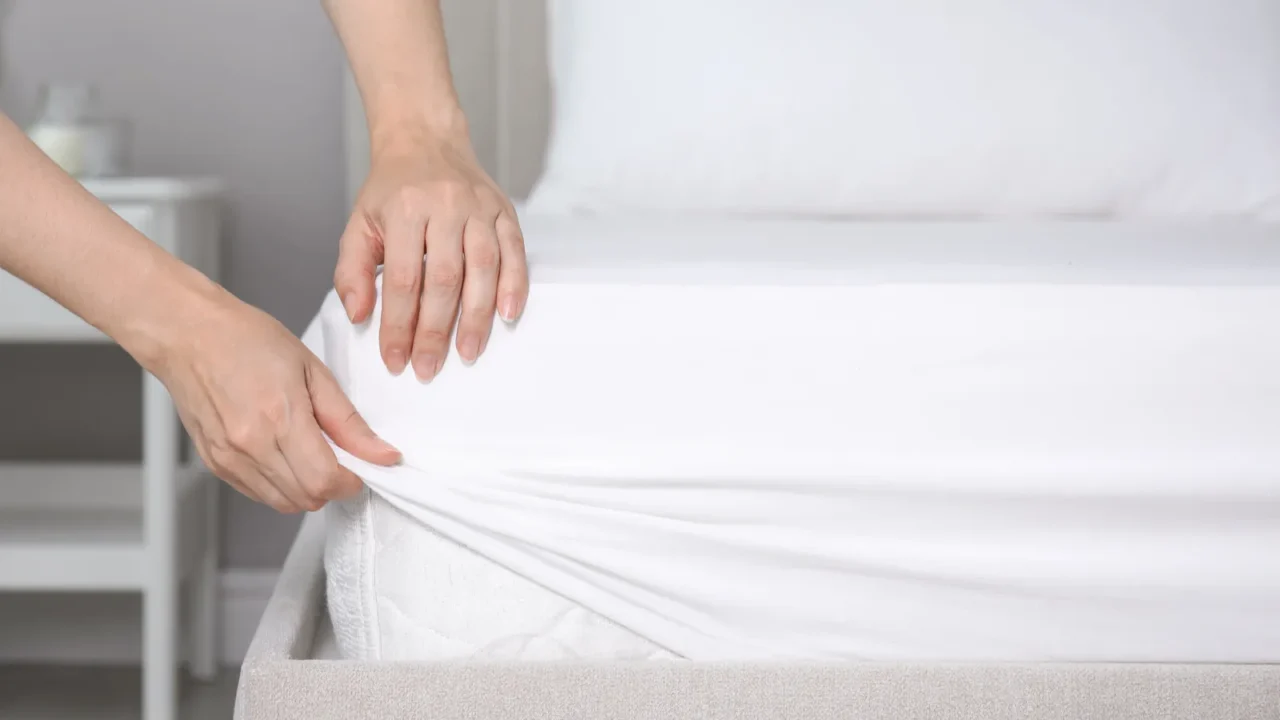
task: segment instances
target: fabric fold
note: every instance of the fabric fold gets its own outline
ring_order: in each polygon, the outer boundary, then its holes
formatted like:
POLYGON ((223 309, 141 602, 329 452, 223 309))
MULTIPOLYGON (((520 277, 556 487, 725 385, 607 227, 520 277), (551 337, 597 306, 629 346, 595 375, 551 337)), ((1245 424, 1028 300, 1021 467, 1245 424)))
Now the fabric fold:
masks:
MULTIPOLYGON (((774 658, 1274 662, 1280 651, 1280 457, 1272 442, 1280 425, 1280 335, 1266 315, 1280 288, 1033 283, 1012 284, 600 283, 550 280, 535 284, 528 315, 516 328, 496 327, 485 356, 473 368, 451 363, 431 385, 385 371, 377 348, 377 321, 352 327, 332 294, 304 339, 329 364, 372 427, 406 454, 400 467, 376 468, 338 451, 375 496, 409 519, 394 541, 412 544, 416 525, 675 655, 698 660, 774 658)), ((424 597, 396 596, 397 623, 428 613, 424 597)), ((428 569, 379 564, 384 585, 428 569)))

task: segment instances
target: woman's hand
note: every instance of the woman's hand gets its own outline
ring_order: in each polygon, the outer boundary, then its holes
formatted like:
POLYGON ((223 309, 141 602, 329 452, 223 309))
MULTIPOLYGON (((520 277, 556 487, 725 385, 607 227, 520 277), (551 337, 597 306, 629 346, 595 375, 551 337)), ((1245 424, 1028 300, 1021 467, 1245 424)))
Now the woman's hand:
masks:
POLYGON ((341 390, 331 373, 297 338, 270 316, 217 289, 196 323, 169 342, 153 370, 171 393, 183 422, 206 464, 220 477, 243 494, 283 512, 315 511, 331 500, 346 498, 359 491, 363 484, 351 471, 340 466, 325 437, 358 458, 383 466, 398 463, 401 454, 374 434, 341 390))
POLYGON ((0 268, 14 273, 114 339, 145 368, 165 384, 202 458, 217 475, 245 494, 284 512, 319 509, 326 501, 351 495, 362 487, 359 478, 340 466, 324 435, 356 457, 382 466, 397 463, 400 454, 372 433, 325 367, 288 331, 270 316, 244 303, 142 235, 93 196, 29 142, 20 129, 0 113, 0 268))
POLYGON ((474 363, 487 346, 495 311, 507 322, 515 321, 523 310, 529 289, 523 240, 516 215, 508 198, 480 167, 465 136, 449 140, 425 134, 413 140, 395 142, 374 150, 369 174, 341 242, 334 284, 353 323, 367 320, 375 304, 375 278, 378 266, 383 264, 382 309, 379 334, 382 359, 390 371, 399 375, 410 363, 421 381, 430 381, 439 373, 448 353, 451 335, 457 320, 456 347, 463 362, 474 363))
POLYGON ((450 73, 439 0, 325 0, 325 6, 345 49, 364 106, 371 148, 370 172, 342 239, 334 284, 352 322, 366 321, 374 307, 376 267, 384 265, 380 351, 387 368, 398 375, 411 363, 418 378, 428 382, 438 374, 448 354, 451 332, 457 322, 456 345, 463 362, 474 362, 486 348, 495 310, 508 322, 518 319, 525 305, 528 283, 522 235, 510 201, 478 164, 450 73))

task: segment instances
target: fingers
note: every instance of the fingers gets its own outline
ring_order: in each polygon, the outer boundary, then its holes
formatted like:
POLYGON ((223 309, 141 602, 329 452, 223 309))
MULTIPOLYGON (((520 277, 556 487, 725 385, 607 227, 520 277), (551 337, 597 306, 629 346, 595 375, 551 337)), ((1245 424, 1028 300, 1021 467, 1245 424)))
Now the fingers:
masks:
POLYGON ((308 509, 311 504, 298 483, 293 479, 291 471, 285 466, 283 475, 279 473, 280 462, 275 471, 268 469, 268 458, 280 454, 270 433, 250 441, 233 441, 229 438, 214 444, 202 453, 206 462, 216 475, 250 499, 267 505, 280 512, 290 514, 308 509))
POLYGON ((303 481, 293 470, 284 453, 281 443, 283 437, 272 438, 269 445, 264 444, 262 451, 252 458, 259 472, 269 483, 267 487, 275 490, 298 509, 294 511, 318 511, 326 502, 325 498, 315 496, 304 486, 303 481))
POLYGON ((329 433, 336 444, 366 462, 388 465, 399 461, 399 453, 373 433, 343 393, 335 378, 306 347, 277 321, 262 312, 237 301, 230 303, 223 314, 211 313, 216 324, 206 329, 217 342, 204 343, 197 352, 175 357, 165 382, 177 405, 179 416, 209 468, 245 495, 283 512, 320 509, 328 500, 348 497, 363 485, 354 474, 340 466, 325 434, 329 433))
POLYGON ((462 360, 468 364, 474 363, 486 346, 491 331, 495 308, 499 273, 500 255, 496 231, 493 224, 474 217, 466 223, 462 236, 464 273, 456 346, 462 360))
POLYGON ((416 376, 426 383, 437 377, 446 359, 457 322, 457 350, 464 363, 473 363, 487 348, 495 312, 510 323, 518 319, 525 309, 529 287, 523 236, 514 212, 500 190, 488 183, 435 182, 422 185, 405 185, 372 211, 378 221, 353 219, 344 238, 344 257, 334 278, 340 292, 352 291, 353 301, 344 303, 353 319, 366 317, 374 301, 366 304, 365 287, 371 287, 379 243, 384 257, 380 348, 385 366, 396 375, 412 364, 416 376))
POLYGON ((238 492, 253 501, 258 503, 269 504, 261 495, 240 479, 240 473, 233 472, 229 468, 219 467, 219 464, 212 459, 213 455, 205 442, 202 442, 200 435, 196 435, 193 439, 196 445, 199 454, 206 466, 218 477, 238 492))
MULTIPOLYGON (((336 445, 359 459, 378 465, 391 466, 402 460, 400 452, 376 435, 356 410, 328 369, 314 360, 308 367, 306 378, 314 420, 336 445)), ((332 455, 326 443, 325 450, 332 455)))
POLYGON ((328 501, 346 499, 358 493, 363 483, 354 473, 340 465, 334 453, 325 440, 314 417, 301 410, 294 421, 294 431, 279 439, 279 446, 292 474, 298 481, 299 485, 317 509, 328 501))
POLYGON ((497 309, 503 320, 509 323, 514 322, 521 316, 526 305, 529 289, 527 262, 523 236, 514 212, 506 209, 499 215, 495 224, 496 234, 501 259, 497 285, 497 309))
POLYGON ((278 488, 273 480, 262 474, 250 463, 245 463, 237 475, 247 482, 239 484, 233 484, 241 493, 254 500, 269 506, 278 512, 286 514, 294 514, 307 510, 305 498, 300 493, 292 493, 297 499, 287 495, 278 488))
POLYGON ((389 465, 399 461, 400 453, 375 435, 342 392, 335 379, 323 365, 313 360, 305 369, 305 394, 300 394, 291 404, 293 414, 285 432, 276 438, 279 454, 271 458, 277 487, 287 494, 295 486, 303 495, 304 508, 315 511, 329 501, 349 498, 359 492, 364 484, 356 474, 340 465, 335 454, 324 437, 325 432, 341 447, 357 457, 375 464, 389 465), (277 461, 283 461, 283 468, 277 461))
POLYGON ((259 495, 244 493, 249 497, 283 514, 296 514, 304 511, 304 507, 290 500, 263 477, 261 484, 263 493, 259 495))
POLYGON ((230 415, 214 411, 220 422, 200 428, 201 439, 197 443, 206 462, 215 473, 245 495, 284 513, 318 510, 330 499, 349 496, 353 485, 358 491, 360 482, 346 471, 336 472, 338 465, 311 412, 312 404, 304 382, 294 382, 294 392, 285 391, 272 397, 259 395, 251 405, 242 406, 253 410, 230 415), (217 427, 213 436, 203 435, 206 427, 217 427))
POLYGON ((403 372, 409 362, 414 340, 414 330, 418 323, 419 300, 422 293, 423 256, 425 251, 425 233, 427 226, 425 210, 410 200, 390 209, 385 220, 385 265, 384 269, 381 323, 379 335, 383 362, 394 375, 403 372))
POLYGON ((376 298, 375 280, 378 265, 383 262, 383 245, 375 224, 364 213, 356 212, 351 218, 340 242, 340 250, 334 276, 334 286, 352 323, 364 322, 374 309, 376 298))
POLYGON ((425 277, 416 332, 413 341, 414 358, 413 363, 415 372, 420 380, 427 383, 438 374, 447 355, 454 322, 457 316, 459 299, 464 273, 462 250, 462 234, 465 220, 451 215, 437 215, 432 217, 426 228, 427 256, 425 266, 425 277))
MULTIPOLYGON (((213 452, 211 465, 217 474, 246 496, 284 513, 318 510, 330 501, 348 498, 359 492, 363 485, 358 476, 340 465, 324 436, 320 419, 313 414, 312 399, 304 392, 289 405, 291 415, 286 423, 277 423, 272 430, 265 427, 253 436, 222 444, 213 452)), ((344 414, 340 408, 345 401, 332 378, 326 375, 320 383, 312 383, 326 388, 326 380, 333 388, 320 391, 318 395, 329 408, 324 423, 334 429, 335 436, 343 437, 350 451, 368 461, 385 465, 399 459, 399 453, 373 434, 353 410, 344 414), (347 420, 334 422, 334 417, 346 416, 347 420)))

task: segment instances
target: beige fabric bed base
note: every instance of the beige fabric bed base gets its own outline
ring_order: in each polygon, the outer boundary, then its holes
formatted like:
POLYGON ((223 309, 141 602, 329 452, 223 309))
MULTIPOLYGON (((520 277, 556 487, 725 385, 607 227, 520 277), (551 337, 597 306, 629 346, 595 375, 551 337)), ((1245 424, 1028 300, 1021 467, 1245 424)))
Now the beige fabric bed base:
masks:
POLYGON ((323 516, 306 518, 242 668, 235 715, 237 720, 391 720, 429 718, 492 720, 642 720, 710 719, 719 720, 939 719, 956 720, 1194 720, 1280 720, 1280 665, 1094 665, 879 663, 853 664, 710 664, 677 662, 504 664, 486 663, 366 663, 312 659, 317 633, 324 622, 323 516))

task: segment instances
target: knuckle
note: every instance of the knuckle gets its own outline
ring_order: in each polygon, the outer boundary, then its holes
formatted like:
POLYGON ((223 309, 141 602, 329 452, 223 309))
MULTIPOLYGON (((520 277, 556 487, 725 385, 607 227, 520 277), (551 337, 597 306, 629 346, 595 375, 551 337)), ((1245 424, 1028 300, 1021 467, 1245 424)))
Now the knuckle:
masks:
POLYGON ((196 450, 200 459, 208 470, 219 476, 221 458, 215 452, 218 448, 218 444, 211 438, 202 436, 196 443, 196 450))
POLYGON ((320 476, 308 489, 309 494, 323 504, 329 501, 347 499, 358 491, 360 486, 347 473, 343 473, 340 468, 336 466, 320 476))
POLYGON ((495 218, 501 214, 509 211, 509 205, 505 197, 491 188, 486 187, 478 194, 480 209, 484 211, 485 215, 490 219, 495 218))
POLYGON ((415 217, 425 215, 429 212, 432 204, 431 192, 415 186, 406 186, 399 189, 390 199, 387 210, 388 214, 396 214, 407 217, 415 217))
POLYGON ((246 453, 262 446, 267 439, 278 437, 287 433, 289 428, 289 403, 281 396, 264 403, 257 412, 245 418, 229 422, 226 427, 226 437, 230 448, 241 453, 246 453))
POLYGON ((263 436, 263 429, 261 421, 257 418, 229 422, 226 428, 226 436, 230 451, 246 452, 257 446, 263 436))
POLYGON ((461 285, 463 274, 461 266, 454 262, 450 261, 438 263, 428 268, 428 283, 435 288, 455 288, 461 285))
POLYGON ((458 209, 474 207, 477 199, 475 191, 467 183, 451 181, 439 183, 435 189, 435 193, 445 207, 458 209))
POLYGON ((494 298, 488 301, 469 305, 463 308, 458 320, 459 330, 457 334, 460 343, 463 335, 477 333, 483 335, 487 335, 493 324, 494 314, 496 310, 494 298))
POLYGON ((237 479, 232 469, 236 452, 231 446, 229 439, 220 439, 218 440, 210 440, 208 448, 204 455, 204 459, 210 470, 221 479, 229 482, 237 479))
POLYGON ((326 465, 326 466, 309 477, 303 484, 304 489, 312 500, 322 502, 334 497, 341 481, 339 468, 336 463, 326 465))
POLYGON ((351 475, 343 474, 340 477, 335 487, 334 499, 348 499, 358 494, 361 490, 363 486, 359 479, 351 475))
POLYGON ((287 429, 288 420, 290 415, 290 404, 287 397, 280 395, 276 395, 263 403, 257 423, 260 429, 276 430, 278 431, 287 429))
POLYGON ((433 326, 420 326, 415 339, 415 347, 424 347, 430 349, 436 350, 447 345, 449 341, 449 334, 445 331, 433 326))
POLYGON ((487 242, 478 244, 467 252, 467 258, 470 264, 477 269, 481 270, 490 271, 497 269, 500 262, 500 256, 497 247, 491 243, 487 242))
POLYGON ((498 236, 501 242, 505 244, 503 249, 518 254, 516 255, 523 256, 525 251, 525 241, 522 232, 519 227, 512 224, 503 223, 500 219, 498 227, 498 236))
POLYGON ((283 514, 294 514, 300 509, 284 495, 274 491, 269 493, 265 493, 262 503, 283 514))
POLYGON ((471 190, 471 202, 469 203, 472 215, 480 219, 491 221, 496 218, 500 208, 495 196, 490 189, 484 186, 477 186, 471 190))
POLYGON ((418 288, 419 276, 415 268, 399 266, 385 268, 384 273, 384 287, 392 291, 406 294, 415 292, 418 288))

